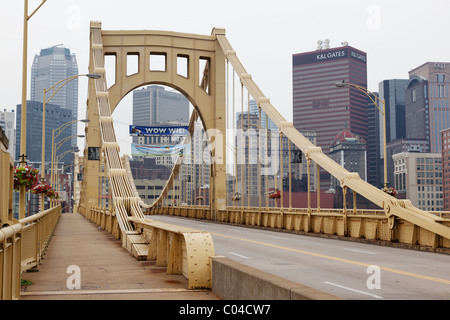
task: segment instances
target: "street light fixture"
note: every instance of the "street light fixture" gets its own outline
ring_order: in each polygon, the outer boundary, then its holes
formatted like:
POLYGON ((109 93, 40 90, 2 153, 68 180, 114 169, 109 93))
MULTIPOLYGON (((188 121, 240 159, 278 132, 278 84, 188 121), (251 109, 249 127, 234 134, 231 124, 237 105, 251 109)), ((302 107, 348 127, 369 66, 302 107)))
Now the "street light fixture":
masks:
MULTIPOLYGON (((56 173, 54 172, 58 169, 56 168, 55 167, 55 162, 57 163, 62 156, 61 154, 58 158, 56 154, 58 150, 66 141, 67 141, 74 137, 78 137, 81 138, 86 137, 83 135, 72 135, 74 136, 69 136, 56 143, 53 137, 52 142, 52 153, 51 170, 50 181, 52 188, 53 186, 53 182, 56 177, 56 173)), ((77 151, 71 150, 66 151, 63 155, 70 151, 71 152, 77 152, 79 151, 77 147, 77 151)))
MULTIPOLYGON (((54 182, 52 181, 52 188, 60 194, 60 177, 58 171, 58 165, 60 160, 65 156, 70 153, 75 153, 79 152, 79 148, 75 148, 71 150, 67 150, 58 156, 56 158, 56 162, 54 167, 52 163, 52 174, 55 177, 51 179, 53 180, 54 178, 54 182), (55 168, 54 173, 53 172, 53 168, 55 168)), ((62 172, 64 172, 64 168, 73 165, 71 164, 62 167, 62 172)), ((56 201, 52 201, 52 207, 55 202, 56 201)))
POLYGON ((367 89, 358 85, 346 82, 347 81, 343 80, 340 82, 336 82, 335 85, 337 87, 343 87, 350 86, 355 88, 361 91, 369 97, 374 104, 377 109, 382 113, 384 121, 384 134, 383 132, 384 139, 383 143, 384 149, 384 187, 388 187, 387 170, 387 164, 386 141, 386 127, 385 100, 380 98, 376 95, 367 89), (376 102, 376 101, 382 103, 383 107, 382 110, 379 106, 376 102))

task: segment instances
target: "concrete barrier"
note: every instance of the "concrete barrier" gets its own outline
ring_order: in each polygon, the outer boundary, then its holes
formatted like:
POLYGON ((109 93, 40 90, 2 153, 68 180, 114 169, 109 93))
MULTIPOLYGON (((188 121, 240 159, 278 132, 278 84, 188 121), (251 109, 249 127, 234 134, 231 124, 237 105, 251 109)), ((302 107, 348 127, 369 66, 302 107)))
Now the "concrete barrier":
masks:
POLYGON ((220 256, 211 257, 212 261, 212 292, 226 300, 343 300, 342 298, 332 295, 268 273, 239 263, 228 258, 220 256))

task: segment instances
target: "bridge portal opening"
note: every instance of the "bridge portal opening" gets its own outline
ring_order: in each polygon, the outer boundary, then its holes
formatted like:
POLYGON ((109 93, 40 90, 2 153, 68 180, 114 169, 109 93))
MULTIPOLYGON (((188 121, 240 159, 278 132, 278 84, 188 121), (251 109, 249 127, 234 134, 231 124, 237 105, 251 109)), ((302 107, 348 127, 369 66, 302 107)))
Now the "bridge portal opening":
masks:
MULTIPOLYGON (((194 112, 194 106, 181 92, 168 86, 157 84, 149 84, 138 88, 126 95, 117 106, 112 114, 117 141, 120 147, 121 156, 128 156, 129 166, 133 177, 137 192, 144 203, 151 205, 161 195, 177 161, 181 162, 178 174, 164 201, 164 205, 170 206, 185 205, 209 205, 210 173, 210 155, 207 145, 207 139, 202 121, 198 118, 194 123, 193 133, 189 133, 189 124, 194 112), (132 126, 136 126, 140 133, 132 133, 132 126)), ((180 57, 181 65, 189 62, 184 57, 180 57)))

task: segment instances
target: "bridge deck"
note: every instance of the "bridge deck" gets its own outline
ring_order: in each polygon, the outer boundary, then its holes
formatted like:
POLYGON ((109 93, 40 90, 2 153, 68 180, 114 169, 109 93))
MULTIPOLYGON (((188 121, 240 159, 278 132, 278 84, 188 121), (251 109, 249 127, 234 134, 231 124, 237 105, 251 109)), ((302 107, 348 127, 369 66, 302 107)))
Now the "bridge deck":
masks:
POLYGON ((33 285, 22 286, 21 300, 85 300, 89 299, 106 300, 220 300, 220 298, 208 290, 188 290, 188 281, 182 275, 165 275, 165 268, 155 267, 152 261, 138 261, 127 252, 121 245, 121 241, 113 238, 110 234, 96 226, 81 215, 68 213, 62 214, 53 236, 38 272, 27 272, 22 274, 22 279, 31 281, 33 285), (69 278, 69 286, 73 286, 74 271, 67 268, 73 265, 78 266, 80 271, 81 287, 73 289, 66 287, 69 278))

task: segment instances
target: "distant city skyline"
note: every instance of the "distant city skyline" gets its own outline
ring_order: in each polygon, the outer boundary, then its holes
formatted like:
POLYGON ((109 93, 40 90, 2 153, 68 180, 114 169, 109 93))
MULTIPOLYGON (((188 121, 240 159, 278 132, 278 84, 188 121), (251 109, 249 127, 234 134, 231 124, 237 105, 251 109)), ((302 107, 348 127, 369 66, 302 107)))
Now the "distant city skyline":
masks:
MULTIPOLYGON (((101 20, 104 30, 166 30, 209 35, 213 27, 224 27, 229 40, 248 72, 271 102, 288 121, 292 121, 292 81, 291 58, 294 53, 316 50, 318 40, 329 39, 330 48, 342 46, 343 41, 368 53, 368 89, 377 93, 379 83, 386 79, 406 79, 411 69, 427 61, 447 61, 450 44, 442 40, 444 30, 450 30, 450 23, 445 10, 450 4, 445 0, 435 0, 433 6, 415 0, 407 3, 382 1, 376 3, 356 2, 349 6, 330 0, 320 2, 282 1, 269 1, 262 3, 230 1, 220 8, 221 15, 214 14, 215 6, 205 2, 194 0, 194 4, 176 0, 165 2, 163 7, 179 8, 178 12, 159 10, 157 15, 152 14, 155 5, 133 0, 122 2, 80 0, 76 2, 63 0, 56 2, 46 2, 29 21, 28 54, 28 67, 32 65, 34 55, 39 53, 41 49, 62 44, 76 54, 80 73, 87 73, 89 62, 89 25, 92 20, 101 20), (420 24, 411 22, 411 17, 420 16, 420 24), (260 16, 271 16, 270 24, 260 16)), ((2 91, 1 108, 14 109, 21 100, 21 74, 23 39, 23 2, 12 2, 8 9, 0 12, 0 25, 2 29, 16 31, 3 34, 2 38, 9 48, 0 52, 1 71, 9 76, 0 78, 2 91)), ((130 145, 127 126, 132 123, 131 113, 132 99, 129 94, 120 102, 113 115, 121 153, 126 153, 130 145)), ((87 79, 79 78, 79 118, 86 117, 87 79)), ((30 1, 29 8, 30 12, 39 5, 40 1, 30 1)), ((78 143, 83 151, 84 138, 79 138, 78 143)), ((78 134, 84 134, 84 126, 79 125, 78 134)), ((28 79, 27 98, 30 93, 30 84, 28 79)))
MULTIPOLYGON (((385 79, 403 79, 408 77, 408 71, 426 61, 445 61, 450 51, 450 44, 442 40, 445 30, 450 30, 450 21, 447 16, 448 0, 435 0, 432 5, 418 1, 411 1, 406 4, 398 1, 353 2, 349 7, 335 1, 308 2, 298 1, 267 1, 255 5, 255 1, 231 1, 220 7, 220 14, 215 14, 217 7, 209 2, 196 0, 192 2, 170 0, 157 8, 178 8, 178 10, 158 10, 158 14, 154 14, 155 4, 132 0, 125 2, 113 1, 61 0, 56 2, 46 2, 29 21, 28 66, 32 65, 34 55, 39 53, 41 49, 62 43, 76 54, 80 73, 87 73, 89 52, 89 21, 94 20, 102 21, 104 30, 166 30, 209 35, 213 27, 224 27, 228 38, 247 70, 273 104, 288 121, 292 120, 291 54, 315 50, 318 40, 330 39, 330 48, 339 47, 345 40, 349 45, 359 48, 368 54, 368 90, 377 91, 379 82, 385 79), (411 19, 419 16, 421 23, 413 23, 411 19), (260 17, 270 16, 270 23, 260 17)), ((1 71, 9 76, 1 79, 2 96, 1 107, 11 109, 21 102, 21 77, 23 34, 23 2, 9 3, 8 10, 0 11, 0 25, 3 30, 14 30, 2 35, 2 40, 8 44, 8 49, 0 52, 1 71)), ((84 117, 88 81, 80 79, 79 118, 84 117)), ((130 99, 124 99, 122 104, 128 107, 119 107, 112 116, 124 120, 127 116, 125 109, 131 108, 130 99)), ((30 1, 30 13, 41 1, 30 1)), ((27 97, 29 100, 30 88, 29 84, 27 97)))

